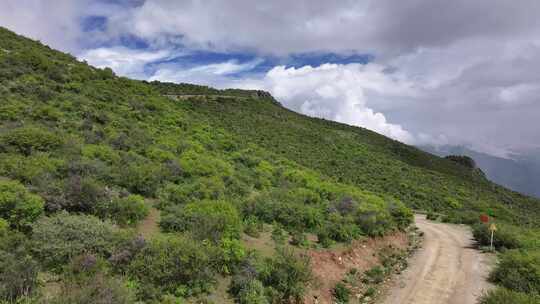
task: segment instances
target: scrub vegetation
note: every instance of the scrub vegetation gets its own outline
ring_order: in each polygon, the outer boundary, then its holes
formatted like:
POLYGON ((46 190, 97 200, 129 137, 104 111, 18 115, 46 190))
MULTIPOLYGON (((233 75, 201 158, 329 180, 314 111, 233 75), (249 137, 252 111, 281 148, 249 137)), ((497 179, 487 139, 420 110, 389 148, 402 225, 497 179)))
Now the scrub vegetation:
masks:
MULTIPOLYGON (((446 214, 447 221, 473 223, 480 213, 487 213, 514 229, 519 237, 516 245, 505 239, 497 246, 512 249, 503 254, 499 268, 513 267, 515 274, 505 277, 494 273, 492 279, 512 292, 524 294, 538 293, 539 264, 535 240, 540 219, 538 201, 507 190, 486 180, 480 172, 451 159, 441 159, 367 130, 300 115, 284 109, 266 91, 220 90, 194 85, 137 81, 115 76, 111 69, 97 69, 68 55, 0 28, 0 302, 57 303, 174 303, 205 301, 224 277, 230 279, 229 294, 237 303, 283 303, 300 301, 312 281, 310 260, 301 250, 349 243, 358 238, 376 237, 407 228, 411 224, 413 208, 446 214), (272 226, 276 249, 272 256, 266 256, 243 244, 242 235, 257 236, 265 226, 272 226), (145 238, 137 234, 137 226, 153 212, 159 209, 159 232, 145 238)), ((346 299, 346 290, 339 287, 335 290, 337 298, 346 299)))
MULTIPOLYGON (((118 77, 109 69, 96 69, 72 57, 2 29, 0 33, 0 281, 0 301, 11 302, 22 301, 52 303, 132 303, 139 300, 149 303, 196 301, 213 292, 220 278, 231 277, 230 295, 239 303, 267 303, 292 302, 301 300, 312 279, 310 261, 299 246, 320 247, 349 242, 360 237, 380 236, 392 231, 406 228, 412 221, 412 212, 399 199, 385 195, 379 195, 351 184, 341 183, 323 173, 306 167, 208 122, 192 112, 187 105, 171 99, 160 92, 159 85, 118 77), (284 240, 271 257, 265 257, 253 249, 248 249, 241 240, 245 232, 256 234, 265 224, 280 230, 284 240), (159 232, 146 239, 136 234, 138 226, 152 210, 159 209, 159 232), (307 245, 306 234, 320 236, 307 245), (290 235, 296 242, 289 244, 290 235)), ((265 98, 264 92, 229 90, 223 94, 246 98, 265 98)), ((180 85, 187 94, 214 93, 218 90, 190 85, 180 85)))

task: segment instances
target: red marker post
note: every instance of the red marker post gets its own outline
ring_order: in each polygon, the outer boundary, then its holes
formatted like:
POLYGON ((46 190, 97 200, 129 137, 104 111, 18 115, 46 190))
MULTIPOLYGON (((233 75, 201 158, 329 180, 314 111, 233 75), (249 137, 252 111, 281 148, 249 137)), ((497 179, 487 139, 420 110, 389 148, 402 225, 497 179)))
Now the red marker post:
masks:
POLYGON ((481 214, 483 215, 480 215, 480 221, 483 223, 488 223, 489 221, 489 216, 485 214, 481 214))

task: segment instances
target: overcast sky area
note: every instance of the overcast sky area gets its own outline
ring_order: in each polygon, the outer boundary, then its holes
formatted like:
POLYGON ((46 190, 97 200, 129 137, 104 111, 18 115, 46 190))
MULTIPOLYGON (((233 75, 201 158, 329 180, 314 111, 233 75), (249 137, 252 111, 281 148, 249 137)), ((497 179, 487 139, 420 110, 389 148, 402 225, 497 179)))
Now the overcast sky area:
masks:
POLYGON ((305 114, 365 127, 409 144, 464 145, 478 151, 509 158, 516 153, 530 153, 540 148, 540 3, 536 0, 418 0, 402 1, 380 0, 337 1, 303 0, 252 1, 248 0, 197 1, 167 0, 1 0, 0 5, 0 25, 66 52, 99 67, 111 67, 117 74, 139 79, 196 83, 223 88, 230 87, 261 89, 269 91, 286 107, 305 114))

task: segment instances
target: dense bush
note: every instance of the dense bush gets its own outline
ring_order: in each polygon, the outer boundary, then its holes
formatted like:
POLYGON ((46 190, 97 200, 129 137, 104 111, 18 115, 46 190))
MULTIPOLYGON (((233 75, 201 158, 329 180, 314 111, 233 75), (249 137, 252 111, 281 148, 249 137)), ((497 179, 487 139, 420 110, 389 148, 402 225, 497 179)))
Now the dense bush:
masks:
POLYGON ((270 304, 269 300, 265 297, 264 292, 264 285, 258 280, 254 279, 246 282, 246 284, 239 289, 236 295, 239 304, 270 304))
POLYGON ((391 219, 390 215, 385 213, 385 210, 359 210, 356 215, 356 222, 359 227, 364 234, 371 236, 380 236, 384 234, 384 232, 390 228, 392 219, 391 219))
POLYGON ((120 225, 134 225, 147 216, 149 212, 149 207, 145 202, 143 197, 138 195, 127 195, 129 196, 115 198, 108 202, 102 204, 98 207, 99 213, 102 217, 109 218, 120 225))
POLYGON ((310 259, 306 256, 297 256, 293 251, 285 249, 278 249, 276 256, 265 261, 264 266, 259 275, 259 278, 264 285, 269 287, 274 301, 282 302, 293 301, 299 301, 303 296, 306 290, 306 285, 312 280, 312 276, 310 259))
POLYGON ((182 232, 186 231, 190 232, 198 239, 209 239, 216 242, 225 237, 237 238, 242 230, 242 222, 237 210, 231 203, 224 201, 203 201, 201 202, 187 204, 183 206, 175 206, 166 210, 165 214, 160 222, 160 226, 166 231, 178 231, 182 232))
POLYGON ((289 249, 280 248, 274 257, 262 260, 253 255, 248 255, 239 265, 232 279, 230 291, 240 303, 265 303, 286 303, 297 302, 301 300, 307 288, 312 279, 311 267, 309 257, 298 255, 289 249))
POLYGON ((0 238, 5 237, 9 232, 9 224, 6 220, 2 219, 0 219, 0 238))
POLYGON ((540 303, 540 296, 511 291, 503 288, 498 288, 488 292, 480 299, 480 304, 528 304, 536 304, 540 303))
POLYGON ((163 208, 171 205, 184 204, 204 200, 218 200, 223 198, 226 189, 226 185, 220 177, 216 176, 212 176, 210 177, 202 177, 190 182, 184 183, 179 185, 170 183, 159 189, 158 194, 160 206, 163 208))
POLYGON ((21 184, 15 181, 0 179, 0 218, 4 219, 13 227, 19 229, 26 229, 43 213, 44 207, 44 202, 39 196, 32 194, 21 184))
POLYGON ((18 298, 31 296, 38 285, 37 275, 39 270, 38 264, 32 258, 23 248, 18 247, 16 248, 9 248, 10 251, 0 250, 0 301, 6 301, 15 303, 18 298))
POLYGON ((151 298, 158 299, 161 294, 169 293, 178 296, 188 296, 192 294, 197 294, 207 290, 210 286, 212 282, 212 278, 215 271, 212 267, 211 254, 214 250, 206 245, 186 237, 169 235, 170 236, 160 236, 152 239, 133 260, 129 267, 129 274, 137 279, 140 283, 142 296, 145 298, 151 298))
POLYGON ((533 294, 540 294, 540 251, 525 251, 511 250, 501 255, 500 260, 494 271, 490 275, 491 280, 511 290, 521 292, 533 294))
POLYGON ((389 203, 389 210, 394 222, 395 222, 398 229, 404 229, 408 227, 412 224, 414 219, 412 210, 408 208, 401 202, 395 200, 389 203))
POLYGON ((321 228, 318 233, 319 237, 319 241, 327 237, 333 240, 341 242, 350 242, 355 239, 359 237, 362 233, 361 228, 350 218, 344 217, 338 214, 330 214, 327 223, 323 226, 321 228))
POLYGON ((68 177, 64 182, 62 193, 63 200, 57 200, 59 206, 51 207, 51 209, 55 210, 61 209, 73 212, 95 213, 100 204, 111 200, 111 194, 104 185, 102 182, 90 177, 85 177, 75 174, 68 177))
POLYGON ((126 281, 118 277, 114 277, 108 274, 105 269, 104 262, 97 257, 90 254, 84 254, 73 259, 63 275, 60 286, 60 291, 51 298, 45 299, 45 303, 58 304, 87 303, 88 304, 125 304, 135 303, 135 291, 129 288, 126 281))
POLYGON ((131 191, 131 192, 147 196, 154 196, 157 190, 163 181, 164 179, 163 169, 160 164, 149 162, 138 157, 135 157, 124 160, 123 168, 120 172, 122 173, 117 176, 117 183, 131 191))
POLYGON ((32 243, 32 250, 36 257, 42 262, 45 267, 59 271, 61 267, 75 257, 84 253, 93 253, 105 257, 109 257, 114 251, 115 247, 121 236, 117 230, 109 223, 90 215, 72 215, 66 212, 61 212, 53 216, 42 218, 33 224, 32 243))
POLYGON ((17 151, 25 155, 29 155, 37 151, 48 151, 61 145, 61 140, 59 136, 41 128, 35 127, 20 127, 22 128, 13 129, 1 135, 0 136, 0 150, 6 151, 10 151, 12 150, 17 151))
MULTIPOLYGON (((493 246, 497 249, 512 249, 519 248, 521 244, 519 240, 519 233, 516 229, 509 225, 499 224, 497 226, 497 231, 494 232, 493 237, 493 246)), ((489 226, 490 225, 486 224, 479 223, 472 226, 473 235, 480 245, 489 246, 491 242, 491 231, 489 230, 489 226)))

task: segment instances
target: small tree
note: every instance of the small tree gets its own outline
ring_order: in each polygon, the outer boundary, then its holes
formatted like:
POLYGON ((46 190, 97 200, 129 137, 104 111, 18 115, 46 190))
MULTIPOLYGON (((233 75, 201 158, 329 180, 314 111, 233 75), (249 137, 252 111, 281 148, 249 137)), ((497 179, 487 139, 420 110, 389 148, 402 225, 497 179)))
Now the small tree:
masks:
POLYGON ((41 197, 30 193, 23 185, 18 182, 9 180, 0 179, 0 217, 5 219, 13 227, 19 229, 28 229, 32 223, 43 213, 44 207, 44 203, 41 197))
POLYGON ((264 285, 270 287, 276 291, 277 300, 282 302, 293 301, 299 302, 302 298, 306 290, 306 286, 312 279, 311 262, 308 256, 298 256, 290 249, 280 248, 273 259, 267 259, 264 268, 260 274, 260 278, 264 285))
POLYGON ((39 269, 37 262, 32 259, 22 248, 11 248, 9 253, 0 249, 0 302, 6 301, 15 303, 18 298, 31 295, 38 283, 37 276, 39 269))
POLYGON ((38 257, 46 267, 59 271, 63 265, 70 261, 74 257, 86 253, 93 253, 106 258, 112 254, 119 239, 119 231, 108 222, 104 222, 94 216, 86 215, 72 215, 66 212, 62 212, 50 217, 44 217, 39 220, 33 225, 32 242, 32 249, 36 257, 38 257))
POLYGON ((192 203, 182 206, 177 206, 168 210, 168 214, 163 217, 160 226, 166 231, 186 231, 190 232, 198 239, 208 239, 217 242, 225 237, 238 238, 242 229, 242 221, 236 208, 231 203, 223 201, 202 201, 204 202, 192 203))
POLYGON ((201 243, 186 237, 173 235, 155 237, 135 258, 129 266, 129 273, 140 281, 144 298, 155 298, 164 293, 169 293, 179 296, 184 296, 192 294, 196 294, 206 290, 210 285, 214 272, 210 258, 209 252, 213 252, 212 248, 207 247, 201 243))

